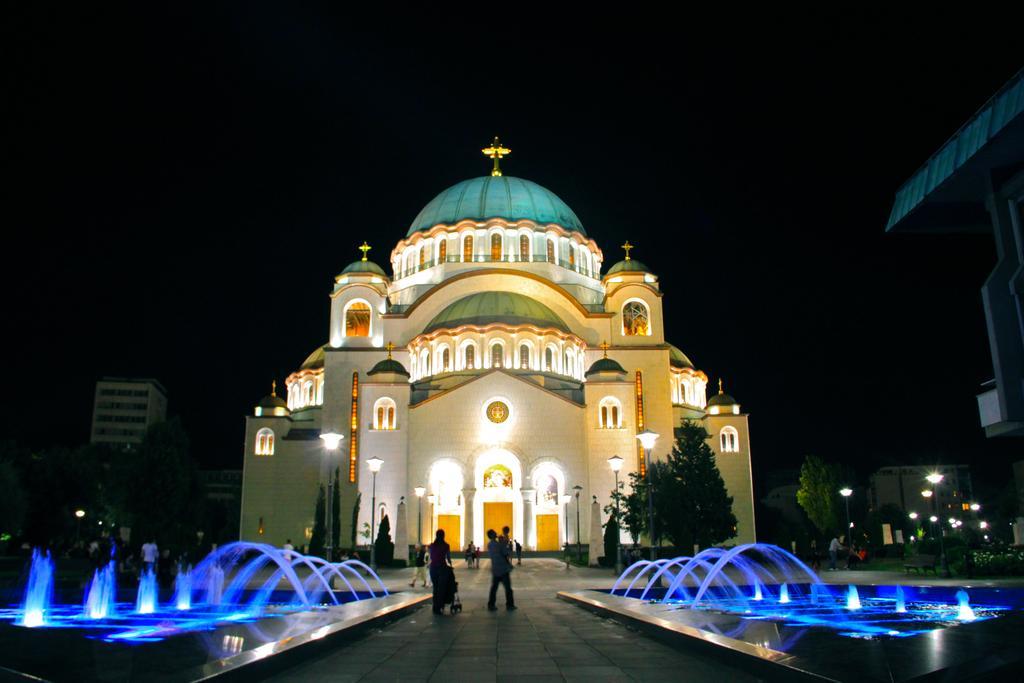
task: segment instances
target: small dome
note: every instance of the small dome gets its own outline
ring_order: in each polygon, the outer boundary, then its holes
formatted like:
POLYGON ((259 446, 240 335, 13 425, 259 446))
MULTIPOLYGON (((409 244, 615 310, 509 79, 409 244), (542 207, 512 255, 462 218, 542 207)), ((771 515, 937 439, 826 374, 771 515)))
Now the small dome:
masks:
POLYGON ((380 266, 373 262, 368 260, 360 260, 352 263, 345 267, 340 275, 351 274, 373 274, 386 278, 387 274, 380 266))
POLYGON ((319 347, 311 353, 301 365, 300 370, 316 369, 324 367, 325 358, 324 347, 319 347))
POLYGON ((525 219, 544 225, 554 223, 568 230, 578 232, 586 236, 582 223, 570 207, 551 191, 531 181, 509 176, 484 176, 463 181, 441 192, 420 211, 410 226, 407 237, 441 224, 452 225, 464 219, 481 221, 492 218, 500 218, 510 221, 525 219))
POLYGON ((388 373, 396 374, 408 377, 411 375, 400 362, 391 358, 387 358, 376 363, 372 369, 366 374, 372 376, 377 374, 388 373))
POLYGON ((287 408, 287 403, 281 398, 275 395, 268 395, 261 399, 257 405, 260 408, 266 409, 281 408, 287 408))
POLYGON ((635 272, 654 273, 645 264, 635 259, 630 258, 617 262, 606 271, 605 277, 622 272, 635 272))
POLYGON ((626 370, 617 362, 609 358, 601 358, 592 364, 590 368, 586 371, 585 376, 589 377, 593 374, 607 372, 621 374, 626 374, 626 370))
POLYGON ((670 363, 673 367, 693 369, 694 365, 686 355, 677 347, 669 343, 670 359, 670 363))
POLYGON ((727 406, 738 405, 738 403, 730 394, 720 393, 714 396, 707 402, 707 406, 727 406))
POLYGON ((521 294, 509 292, 481 292, 460 299, 440 312, 423 330, 424 335, 441 328, 453 329, 462 325, 476 325, 481 326, 493 323, 504 323, 510 325, 524 325, 528 324, 543 328, 555 328, 564 332, 570 331, 563 321, 547 306, 521 294))

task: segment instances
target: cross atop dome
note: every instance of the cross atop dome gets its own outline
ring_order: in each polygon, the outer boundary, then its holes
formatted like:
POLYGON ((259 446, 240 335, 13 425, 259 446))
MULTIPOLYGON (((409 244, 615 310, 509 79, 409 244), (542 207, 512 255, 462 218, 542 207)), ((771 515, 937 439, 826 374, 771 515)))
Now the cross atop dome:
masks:
POLYGON ((502 176, 499 163, 502 158, 511 153, 510 149, 502 146, 497 135, 490 146, 481 150, 484 155, 494 160, 494 163, 491 175, 496 177, 502 176))
POLYGON ((392 359, 392 352, 395 347, 395 345, 390 341, 386 344, 385 348, 387 352, 387 359, 392 359))
POLYGON ((363 243, 358 249, 362 252, 362 256, 361 261, 367 261, 367 252, 373 248, 368 245, 365 239, 363 243))
POLYGON ((610 348, 610 344, 606 341, 603 341, 599 346, 603 351, 603 357, 606 358, 608 357, 608 349, 610 348))
POLYGON ((620 247, 625 251, 625 261, 631 261, 630 250, 636 248, 630 244, 628 240, 620 247))

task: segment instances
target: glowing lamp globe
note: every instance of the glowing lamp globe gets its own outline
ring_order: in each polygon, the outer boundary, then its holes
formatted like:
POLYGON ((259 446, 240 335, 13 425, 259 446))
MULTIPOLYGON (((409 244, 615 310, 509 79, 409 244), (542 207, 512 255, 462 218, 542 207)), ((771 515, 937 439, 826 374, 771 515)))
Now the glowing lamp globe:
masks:
POLYGON ((911 520, 915 520, 918 518, 918 514, 915 512, 911 512, 910 514, 909 512, 909 517, 911 520))
POLYGON ((848 497, 852 495, 853 492, 851 488, 845 487, 847 488, 840 489, 839 493, 844 497, 848 497))
POLYGON ((648 430, 646 430, 636 435, 643 448, 648 451, 653 449, 656 442, 659 437, 658 433, 648 430))
POLYGON ((929 498, 931 497, 933 492, 930 490, 922 490, 921 495, 925 498, 929 498))
POLYGON ((980 511, 981 508, 980 504, 974 503, 973 502, 970 506, 970 510, 975 511, 975 512, 980 511))
POLYGON ((80 519, 84 517, 86 513, 85 514, 85 510, 79 509, 74 512, 75 517, 80 519))
POLYGON ((325 448, 330 451, 337 450, 344 436, 341 434, 332 431, 330 432, 325 432, 320 435, 321 440, 323 440, 325 448))
POLYGON ((618 472, 621 470, 624 459, 616 455, 608 459, 608 463, 610 467, 613 472, 618 472))
POLYGON ((944 475, 934 472, 926 476, 926 480, 930 483, 934 485, 940 483, 944 479, 944 475))
POLYGON ((938 521, 938 520, 937 516, 933 515, 929 517, 930 522, 934 523, 938 521))
POLYGON ((422 498, 426 490, 424 487, 415 487, 414 490, 415 495, 419 498, 422 498))
POLYGON ((372 473, 377 473, 379 472, 384 461, 382 459, 374 457, 367 460, 367 464, 369 468, 372 473))

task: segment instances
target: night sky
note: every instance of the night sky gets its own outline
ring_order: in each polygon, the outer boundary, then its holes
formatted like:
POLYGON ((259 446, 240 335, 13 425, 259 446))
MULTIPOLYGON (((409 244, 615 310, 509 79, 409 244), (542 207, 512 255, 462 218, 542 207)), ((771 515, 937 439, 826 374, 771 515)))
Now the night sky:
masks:
POLYGON ((991 239, 983 236, 887 236, 883 228, 897 188, 1023 64, 1017 25, 987 26, 961 14, 919 16, 886 12, 788 17, 701 17, 654 32, 539 21, 490 32, 486 25, 431 24, 423 14, 401 25, 365 23, 346 13, 279 6, 211 10, 141 3, 131 10, 8 8, 2 22, 5 197, 2 203, 5 397, 0 436, 37 446, 87 442, 95 381, 102 375, 152 376, 168 387, 171 412, 182 417, 203 467, 241 467, 244 414, 327 338, 328 296, 334 278, 368 239, 381 265, 420 208, 447 186, 490 169, 479 150, 496 134, 514 150, 502 168, 550 188, 573 207, 611 266, 629 238, 638 257, 661 276, 669 338, 750 411, 755 478, 798 465, 806 452, 851 465, 863 477, 884 463, 969 462, 979 483, 1000 486, 1021 454, 1020 440, 985 441, 973 397, 992 373, 979 288, 995 260, 991 239))

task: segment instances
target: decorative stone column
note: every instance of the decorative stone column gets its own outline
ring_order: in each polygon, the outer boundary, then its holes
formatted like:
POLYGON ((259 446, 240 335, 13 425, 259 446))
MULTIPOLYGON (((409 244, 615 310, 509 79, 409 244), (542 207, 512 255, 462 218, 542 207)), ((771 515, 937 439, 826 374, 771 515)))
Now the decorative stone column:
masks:
POLYGON ((463 522, 465 526, 464 535, 465 542, 463 545, 464 549, 470 542, 476 543, 475 533, 475 524, 474 503, 476 488, 467 488, 462 490, 463 502, 463 522))
POLYGON ((522 544, 525 549, 536 550, 535 525, 534 510, 536 498, 536 489, 521 489, 521 493, 523 500, 523 518, 522 522, 523 538, 522 544))

